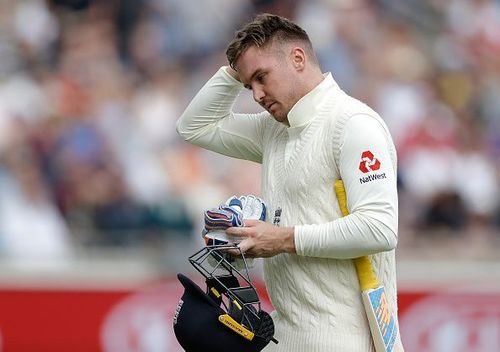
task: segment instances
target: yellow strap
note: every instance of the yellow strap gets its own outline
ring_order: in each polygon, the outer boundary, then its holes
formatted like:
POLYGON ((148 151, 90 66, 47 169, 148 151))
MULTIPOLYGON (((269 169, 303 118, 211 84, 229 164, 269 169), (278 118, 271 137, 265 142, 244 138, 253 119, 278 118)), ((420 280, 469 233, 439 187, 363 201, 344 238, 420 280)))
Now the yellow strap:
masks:
POLYGON ((243 337, 248 340, 253 340, 255 334, 242 325, 240 324, 230 316, 228 314, 224 314, 219 316, 218 320, 223 324, 235 332, 243 337))
MULTIPOLYGON (((372 265, 368 256, 362 256, 364 257, 354 258, 353 260, 355 265, 358 278, 360 286, 362 291, 379 287, 380 285, 376 276, 373 269, 372 265)), ((349 212, 347 204, 347 197, 343 182, 341 179, 335 181, 334 188, 335 193, 337 197, 340 209, 343 216, 349 215, 349 212)))

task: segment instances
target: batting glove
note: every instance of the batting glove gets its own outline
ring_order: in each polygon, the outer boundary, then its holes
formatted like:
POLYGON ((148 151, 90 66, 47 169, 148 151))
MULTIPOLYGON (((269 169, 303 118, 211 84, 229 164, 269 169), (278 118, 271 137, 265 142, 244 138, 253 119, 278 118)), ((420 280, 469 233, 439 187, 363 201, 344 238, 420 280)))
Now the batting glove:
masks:
POLYGON ((240 196, 238 201, 240 201, 244 219, 259 220, 265 221, 266 217, 266 211, 267 211, 265 203, 259 198, 253 195, 247 195, 245 196, 240 196))
MULTIPOLYGON (((266 217, 266 205, 261 199, 253 195, 247 195, 238 197, 234 196, 229 198, 225 203, 219 206, 219 208, 205 211, 205 227, 202 233, 205 241, 206 245, 224 245, 230 242, 237 244, 244 238, 232 237, 228 236, 225 231, 228 227, 235 226, 239 227, 244 226, 244 220, 248 219, 265 221, 266 217)), ((227 259, 238 269, 243 269, 247 266, 242 258, 231 257, 227 259)), ((249 268, 253 266, 253 258, 246 258, 246 264, 249 268)), ((211 259, 214 259, 209 257, 209 264, 211 259)))

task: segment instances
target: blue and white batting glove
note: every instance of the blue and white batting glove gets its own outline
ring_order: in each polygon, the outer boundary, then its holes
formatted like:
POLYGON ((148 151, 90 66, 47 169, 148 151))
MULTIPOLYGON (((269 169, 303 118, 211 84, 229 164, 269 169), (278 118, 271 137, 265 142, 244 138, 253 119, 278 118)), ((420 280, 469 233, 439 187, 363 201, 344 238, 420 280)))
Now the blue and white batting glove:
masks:
MULTIPOLYGON (((229 236, 225 233, 226 228, 234 226, 239 227, 244 226, 244 220, 260 220, 265 221, 266 217, 266 205, 261 199, 253 195, 247 195, 238 197, 234 196, 230 198, 218 208, 205 211, 205 227, 203 231, 203 235, 206 245, 224 245, 230 243, 239 244, 244 238, 229 236)), ((231 258, 230 262, 237 268, 240 269, 246 268, 242 258, 231 258)), ((253 267, 253 258, 247 258, 246 263, 248 267, 253 267)))
MULTIPOLYGON (((225 203, 214 209, 207 210, 204 214, 205 226, 203 235, 207 245, 220 245, 230 243, 230 238, 225 234, 225 230, 229 227, 240 227, 244 226, 244 220, 260 220, 265 221, 266 217, 266 205, 261 199, 253 195, 246 195, 238 197, 234 196, 228 199, 225 203)), ((232 237, 232 243, 241 243, 241 239, 232 237)))
POLYGON ((266 217, 266 210, 267 212, 266 206, 263 200, 253 195, 247 195, 245 196, 240 196, 239 199, 240 200, 244 219, 260 220, 265 221, 266 217))
POLYGON ((222 204, 217 208, 206 210, 204 214, 205 229, 208 231, 215 230, 226 229, 229 227, 239 227, 243 226, 243 214, 241 204, 241 202, 236 198, 228 204, 222 204))
POLYGON ((204 213, 204 220, 205 224, 203 234, 207 246, 208 245, 223 245, 229 243, 229 239, 225 232, 228 227, 240 227, 244 226, 242 207, 241 201, 237 197, 232 197, 217 208, 206 210, 204 213))

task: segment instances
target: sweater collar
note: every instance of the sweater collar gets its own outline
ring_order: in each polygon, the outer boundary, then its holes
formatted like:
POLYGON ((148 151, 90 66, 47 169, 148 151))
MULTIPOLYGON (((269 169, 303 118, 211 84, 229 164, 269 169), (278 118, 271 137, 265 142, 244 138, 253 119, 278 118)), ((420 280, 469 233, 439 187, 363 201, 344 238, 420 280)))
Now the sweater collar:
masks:
POLYGON ((288 113, 288 120, 291 128, 300 127, 304 126, 312 120, 316 115, 319 109, 326 97, 328 92, 333 89, 338 88, 337 84, 329 72, 324 75, 324 79, 314 88, 300 99, 297 102, 288 113))

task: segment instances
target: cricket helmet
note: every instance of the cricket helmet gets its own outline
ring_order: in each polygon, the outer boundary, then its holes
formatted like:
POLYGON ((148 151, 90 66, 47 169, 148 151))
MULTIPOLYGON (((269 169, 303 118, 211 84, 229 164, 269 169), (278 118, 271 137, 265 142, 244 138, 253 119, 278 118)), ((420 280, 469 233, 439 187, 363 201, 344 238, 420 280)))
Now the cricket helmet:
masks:
MULTIPOLYGON (((183 274, 178 274, 178 278, 185 289, 177 307, 174 318, 174 331, 179 344, 188 352, 217 352, 228 351, 251 352, 261 351, 271 341, 278 343, 273 337, 274 333, 274 322, 268 313, 261 309, 261 303, 256 290, 250 280, 247 267, 242 270, 237 270, 231 263, 227 249, 240 250, 236 245, 224 245, 222 246, 206 246, 191 256, 189 260, 195 269, 202 274, 205 279, 206 287, 205 291, 183 274)), ((244 255, 240 252, 245 263, 244 255)))

